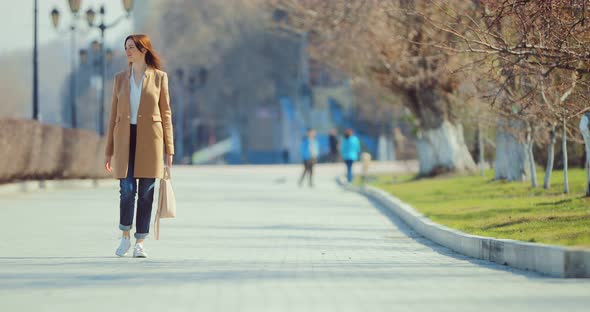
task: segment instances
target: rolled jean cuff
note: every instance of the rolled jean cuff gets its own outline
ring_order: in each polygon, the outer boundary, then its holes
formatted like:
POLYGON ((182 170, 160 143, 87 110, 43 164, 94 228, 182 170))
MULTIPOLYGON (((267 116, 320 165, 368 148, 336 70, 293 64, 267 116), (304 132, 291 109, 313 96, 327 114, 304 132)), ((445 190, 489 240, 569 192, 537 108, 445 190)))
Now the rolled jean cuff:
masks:
POLYGON ((119 227, 120 230, 125 231, 130 231, 132 227, 132 225, 124 225, 120 224, 119 227))
POLYGON ((148 233, 135 233, 134 236, 137 239, 144 239, 150 234, 148 233))

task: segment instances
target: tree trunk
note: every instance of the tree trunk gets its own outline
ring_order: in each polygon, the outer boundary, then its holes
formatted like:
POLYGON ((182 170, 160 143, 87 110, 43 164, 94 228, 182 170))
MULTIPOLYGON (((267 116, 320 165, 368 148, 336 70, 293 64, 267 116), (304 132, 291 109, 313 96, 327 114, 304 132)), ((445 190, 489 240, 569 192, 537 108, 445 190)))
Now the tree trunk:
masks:
POLYGON ((443 172, 456 171, 475 171, 476 167, 475 163, 466 145, 464 138, 462 125, 455 121, 451 110, 453 106, 446 91, 436 88, 430 88, 407 91, 408 100, 404 103, 411 111, 418 118, 421 130, 418 136, 416 144, 419 163, 419 174, 425 176, 438 174, 443 172))
POLYGON ((535 165, 533 149, 534 145, 534 138, 533 140, 534 132, 534 128, 529 125, 528 124, 527 135, 527 146, 528 158, 529 168, 531 180, 531 184, 532 188, 536 188, 538 187, 536 171, 536 167, 535 165))
POLYGON ((505 127, 510 127, 517 130, 522 127, 522 122, 513 120, 512 121, 500 120, 498 123, 498 127, 496 135, 496 154, 494 179, 498 180, 517 181, 524 181, 530 173, 529 162, 528 161, 529 155, 526 143, 522 143, 511 133, 505 127))
POLYGON ((467 171, 475 169, 475 164, 470 154, 464 141, 462 124, 454 125, 448 121, 444 121, 440 127, 435 129, 423 130, 417 141, 417 150, 419 162, 420 175, 430 175, 442 172, 453 171, 467 171))
POLYGON ((553 124, 550 131, 550 142, 548 146, 548 155, 545 173, 544 182, 544 189, 548 189, 550 188, 550 184, 552 172, 554 164, 554 152, 556 140, 555 124, 553 124))
POLYGON ((567 142, 567 129, 566 120, 564 116, 562 123, 562 141, 563 161, 564 183, 564 193, 569 193, 569 187, 568 168, 568 163, 567 142))
POLYGON ((484 144, 482 131, 482 128, 480 123, 478 123, 478 128, 477 132, 478 132, 477 138, 478 140, 479 164, 480 174, 482 177, 485 176, 485 165, 484 144))
POLYGON ((586 175, 586 196, 590 196, 590 121, 588 113, 582 116, 579 127, 585 144, 585 151, 586 159, 585 163, 586 175))

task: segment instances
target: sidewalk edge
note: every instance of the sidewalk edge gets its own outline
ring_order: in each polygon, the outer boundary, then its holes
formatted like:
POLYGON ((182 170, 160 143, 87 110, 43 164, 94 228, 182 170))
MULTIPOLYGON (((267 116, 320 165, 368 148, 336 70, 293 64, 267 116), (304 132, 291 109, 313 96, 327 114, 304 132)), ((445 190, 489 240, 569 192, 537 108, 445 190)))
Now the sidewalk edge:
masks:
POLYGON ((434 222, 420 213, 412 207, 399 199, 384 191, 371 186, 364 186, 360 187, 348 184, 337 178, 338 183, 345 189, 356 192, 376 200, 389 210, 395 214, 416 232, 428 239, 461 254, 475 258, 489 261, 523 270, 534 271, 554 277, 567 278, 590 278, 590 250, 581 248, 575 248, 533 243, 473 235, 449 228, 434 222))
POLYGON ((65 180, 36 180, 22 181, 4 184, 0 184, 0 194, 22 193, 40 191, 46 190, 63 189, 88 188, 107 187, 118 185, 118 181, 111 179, 67 179, 65 180))

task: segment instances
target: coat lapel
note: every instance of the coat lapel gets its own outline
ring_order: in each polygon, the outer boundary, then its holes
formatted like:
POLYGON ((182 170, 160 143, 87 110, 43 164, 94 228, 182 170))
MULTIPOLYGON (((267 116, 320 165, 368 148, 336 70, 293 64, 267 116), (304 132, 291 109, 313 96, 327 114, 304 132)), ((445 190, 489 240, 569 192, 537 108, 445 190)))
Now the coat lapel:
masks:
POLYGON ((153 70, 149 65, 145 71, 145 72, 142 85, 142 91, 141 91, 139 107, 138 111, 141 111, 141 105, 144 101, 144 99, 147 88, 148 85, 151 80, 151 78, 153 70))
POLYGON ((130 66, 127 72, 127 79, 126 79, 124 84, 123 85, 123 98, 125 99, 124 103, 126 103, 127 113, 129 114, 131 110, 130 105, 130 86, 131 68, 130 66))
MULTIPOLYGON (((141 111, 141 105, 144 101, 143 99, 145 95, 146 91, 154 70, 149 66, 146 70, 143 78, 143 82, 141 86, 141 94, 139 97, 139 105, 138 112, 141 111)), ((127 112, 131 112, 131 76, 132 74, 130 65, 127 71, 127 86, 124 88, 126 93, 125 97, 127 100, 127 112)))

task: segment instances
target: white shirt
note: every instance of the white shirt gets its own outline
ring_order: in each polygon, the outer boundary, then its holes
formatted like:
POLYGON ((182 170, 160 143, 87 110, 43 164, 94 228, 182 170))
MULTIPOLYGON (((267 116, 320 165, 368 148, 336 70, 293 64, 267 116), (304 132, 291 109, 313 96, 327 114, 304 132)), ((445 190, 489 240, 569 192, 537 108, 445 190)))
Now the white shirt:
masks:
POLYGON ((316 149, 316 147, 315 140, 309 140, 309 148, 310 154, 312 158, 317 158, 318 152, 316 149))
POLYGON ((145 72, 143 75, 141 80, 137 86, 134 76, 133 67, 131 71, 130 84, 130 114, 131 112, 130 121, 131 124, 137 124, 137 119, 140 102, 141 92, 142 94, 143 81, 143 77, 145 77, 145 72))

